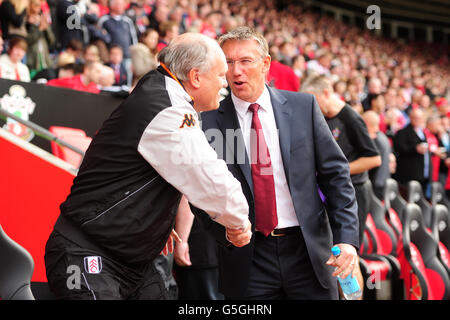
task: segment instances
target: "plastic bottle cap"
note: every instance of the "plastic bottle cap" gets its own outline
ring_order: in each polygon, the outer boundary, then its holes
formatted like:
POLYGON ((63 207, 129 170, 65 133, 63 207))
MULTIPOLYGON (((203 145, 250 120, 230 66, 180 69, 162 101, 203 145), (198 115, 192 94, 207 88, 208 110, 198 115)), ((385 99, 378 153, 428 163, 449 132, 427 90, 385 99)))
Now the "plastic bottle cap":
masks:
POLYGON ((339 247, 337 246, 333 246, 331 249, 332 254, 335 256, 336 256, 340 255, 341 251, 339 247))

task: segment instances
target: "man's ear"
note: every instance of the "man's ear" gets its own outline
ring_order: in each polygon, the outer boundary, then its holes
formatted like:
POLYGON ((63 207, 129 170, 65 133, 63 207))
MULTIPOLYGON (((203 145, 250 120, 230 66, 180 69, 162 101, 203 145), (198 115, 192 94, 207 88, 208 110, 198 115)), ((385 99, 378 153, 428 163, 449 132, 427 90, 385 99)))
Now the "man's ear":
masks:
POLYGON ((200 88, 200 73, 198 68, 192 68, 188 73, 188 80, 190 84, 193 88, 198 89, 200 88))
POLYGON ((263 72, 266 73, 269 71, 271 63, 271 57, 272 56, 268 55, 267 56, 263 58, 263 72))

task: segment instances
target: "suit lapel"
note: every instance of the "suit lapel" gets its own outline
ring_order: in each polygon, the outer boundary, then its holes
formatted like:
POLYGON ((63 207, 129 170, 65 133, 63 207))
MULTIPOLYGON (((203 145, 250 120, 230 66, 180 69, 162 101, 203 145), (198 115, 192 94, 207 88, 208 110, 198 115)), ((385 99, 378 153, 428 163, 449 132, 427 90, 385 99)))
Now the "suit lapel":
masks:
MULTIPOLYGON (((250 163, 248 155, 245 149, 245 145, 236 112, 231 97, 230 93, 222 103, 218 111, 218 115, 217 119, 218 127, 221 131, 224 138, 227 137, 227 129, 232 131, 235 139, 225 139, 227 151, 224 160, 228 160, 227 156, 231 151, 233 154, 233 164, 239 166, 253 195, 253 187, 250 163), (245 153, 245 159, 242 159, 238 152, 245 153)), ((291 135, 291 117, 292 113, 291 106, 286 104, 287 100, 279 92, 268 87, 271 99, 276 124, 278 129, 279 137, 279 141, 281 153, 286 179, 289 186, 289 171, 290 157, 291 135)), ((231 136, 229 132, 228 137, 231 136)))
POLYGON ((253 196, 253 187, 250 163, 248 155, 245 148, 245 145, 242 133, 234 106, 231 98, 231 94, 229 94, 222 103, 218 111, 218 115, 217 119, 218 127, 222 132, 226 145, 225 160, 229 165, 231 159, 229 159, 231 152, 233 155, 233 160, 232 164, 238 166, 242 172, 253 196), (234 137, 233 139, 229 139, 230 136, 234 137), (227 134, 227 130, 229 130, 228 136, 227 134), (243 152, 245 156, 241 156, 243 152))
POLYGON ((281 153, 286 179, 289 185, 290 152, 291 140, 291 128, 292 110, 290 105, 286 104, 287 101, 286 98, 281 95, 279 91, 271 89, 272 88, 268 87, 269 92, 271 97, 271 101, 279 136, 279 141, 281 153))

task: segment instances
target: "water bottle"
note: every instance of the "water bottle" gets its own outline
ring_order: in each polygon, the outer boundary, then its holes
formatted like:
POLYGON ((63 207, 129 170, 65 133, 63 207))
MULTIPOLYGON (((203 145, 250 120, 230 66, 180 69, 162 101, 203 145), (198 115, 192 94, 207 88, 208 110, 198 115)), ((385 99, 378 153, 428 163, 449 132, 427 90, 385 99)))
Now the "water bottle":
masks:
MULTIPOLYGON (((339 282, 345 298, 347 300, 356 300, 361 297, 362 293, 362 291, 356 278, 352 276, 351 272, 345 279, 342 279, 338 274, 337 278, 339 282)), ((333 255, 337 258, 340 255, 341 251, 339 247, 337 246, 333 246, 331 250, 333 255)))

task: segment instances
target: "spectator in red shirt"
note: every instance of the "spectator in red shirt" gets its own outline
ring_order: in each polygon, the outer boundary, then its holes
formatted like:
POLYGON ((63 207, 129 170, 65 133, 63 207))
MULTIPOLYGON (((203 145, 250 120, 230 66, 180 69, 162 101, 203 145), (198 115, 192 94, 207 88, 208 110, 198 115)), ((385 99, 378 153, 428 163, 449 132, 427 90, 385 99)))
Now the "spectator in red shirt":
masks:
POLYGON ((179 35, 179 27, 177 22, 169 20, 160 24, 159 31, 160 38, 157 47, 157 52, 159 52, 170 43, 170 41, 179 35))
POLYGON ((94 93, 99 93, 100 91, 98 87, 101 78, 103 65, 99 62, 89 62, 84 65, 83 73, 67 78, 60 78, 51 80, 47 82, 47 85, 72 89, 82 91, 94 93))
POLYGON ((273 59, 267 76, 267 81, 269 85, 278 89, 284 90, 293 91, 297 92, 300 88, 300 81, 294 72, 290 67, 279 62, 273 59))
POLYGON ((97 3, 99 10, 98 18, 99 16, 99 18, 109 13, 108 1, 106 0, 98 0, 97 3))
POLYGON ((217 31, 220 30, 220 25, 222 17, 222 13, 219 11, 211 11, 213 12, 209 12, 206 16, 206 21, 204 21, 200 30, 200 34, 201 33, 216 40, 217 37, 217 31))

